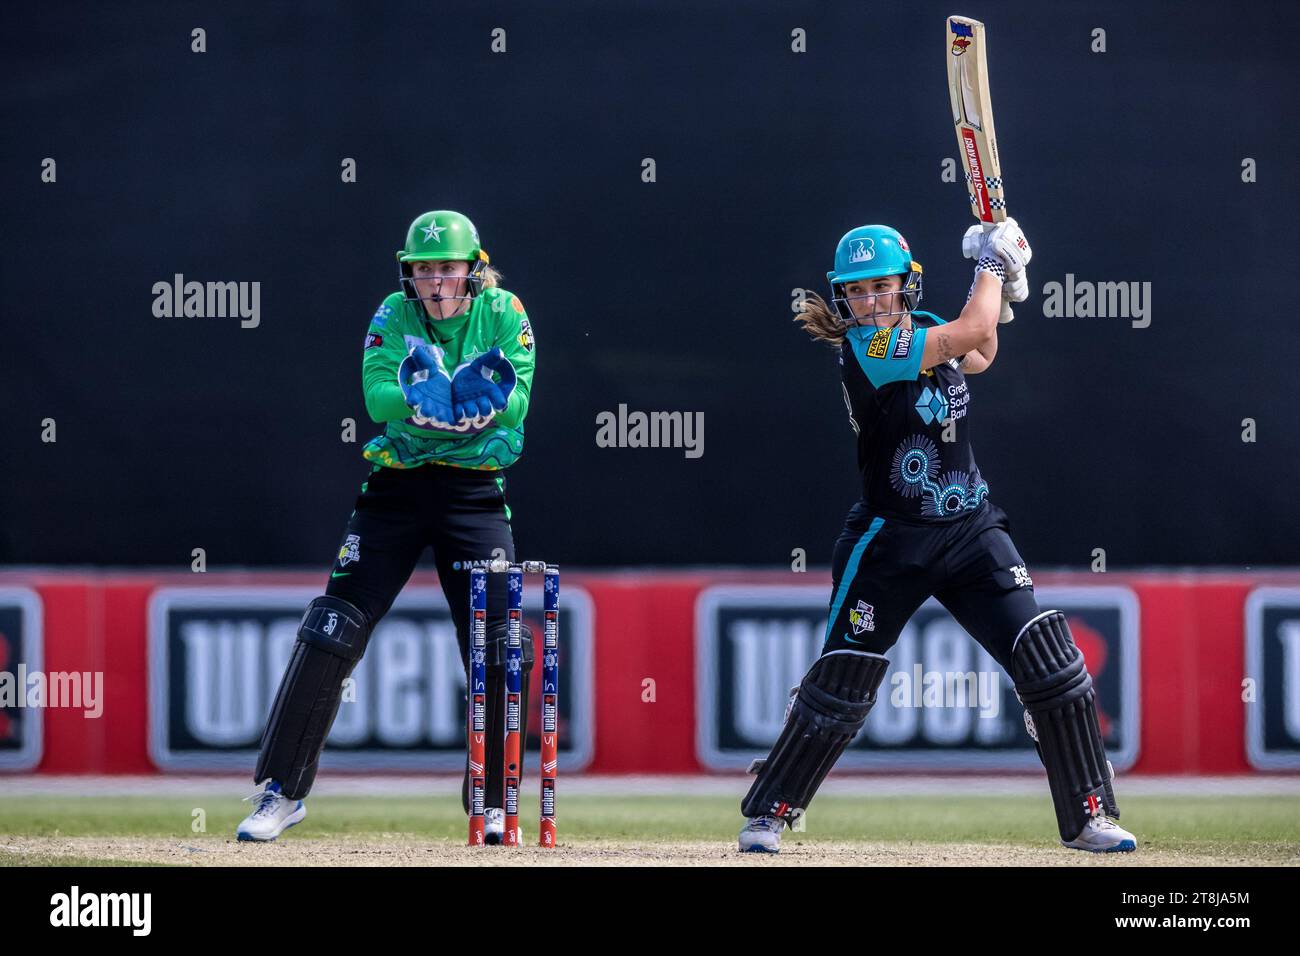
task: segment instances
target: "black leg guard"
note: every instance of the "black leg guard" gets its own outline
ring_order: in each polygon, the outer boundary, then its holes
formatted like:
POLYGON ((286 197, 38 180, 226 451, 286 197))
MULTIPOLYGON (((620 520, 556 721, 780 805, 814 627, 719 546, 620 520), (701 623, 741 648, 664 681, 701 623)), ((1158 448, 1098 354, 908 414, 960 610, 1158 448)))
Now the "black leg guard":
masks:
POLYGON ((1120 815, 1113 793, 1109 768, 1097 720, 1095 692, 1081 653, 1073 641, 1064 613, 1050 610, 1029 623, 1018 637, 1012 651, 1012 675, 1017 693, 1030 716, 1026 723, 1032 731, 1047 773, 1062 840, 1074 840, 1095 814, 1102 812, 1117 819, 1120 815))
MULTIPOLYGON (((1046 764, 1043 754, 1042 748, 1039 742, 1037 731, 1032 718, 1028 710, 1023 713, 1026 730, 1035 746, 1036 752, 1046 769, 1046 764)), ((1114 765, 1107 759, 1107 769, 1109 778, 1113 784, 1115 777, 1114 765)), ((1118 818, 1118 811, 1116 815, 1118 818)))
POLYGON ((793 700, 781 733, 740 808, 746 818, 773 814, 792 826, 805 811, 823 780, 865 721, 890 662, 884 657, 864 652, 846 650, 831 652, 816 661, 805 676, 793 700))
POLYGON ((1039 742, 1037 731, 1030 713, 1026 708, 1023 715, 1026 730, 1034 744, 1037 753, 1045 768, 1046 764, 1043 755, 1042 748, 1039 742))
MULTIPOLYGON (((488 705, 486 717, 487 734, 485 744, 486 776, 485 807, 503 807, 505 711, 505 659, 507 635, 504 625, 499 632, 488 635, 486 656, 487 678, 486 692, 488 705)), ((521 628, 521 639, 523 662, 521 674, 521 759, 527 744, 529 685, 534 662, 533 634, 525 623, 521 628)), ((468 760, 468 753, 462 791, 463 804, 467 815, 470 810, 468 760)), ((523 767, 519 773, 522 789, 523 767)))
POLYGON ((324 595, 313 600, 304 614, 294 649, 274 702, 261 743, 261 751, 254 778, 257 783, 271 778, 280 782, 284 795, 291 799, 306 798, 316 775, 320 753, 340 705, 343 683, 363 655, 372 625, 358 608, 343 599, 324 595))

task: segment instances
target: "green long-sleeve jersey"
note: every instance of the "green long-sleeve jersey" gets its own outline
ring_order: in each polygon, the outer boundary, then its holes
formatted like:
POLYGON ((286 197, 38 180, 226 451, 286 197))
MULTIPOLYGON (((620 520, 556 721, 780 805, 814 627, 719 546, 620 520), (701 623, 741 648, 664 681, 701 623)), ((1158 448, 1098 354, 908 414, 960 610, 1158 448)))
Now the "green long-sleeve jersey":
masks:
POLYGON ((362 369, 363 390, 367 412, 374 421, 385 424, 384 433, 365 444, 362 456, 380 466, 406 469, 430 462, 466 468, 497 470, 510 466, 523 453, 524 421, 528 408, 535 361, 535 345, 529 319, 519 298, 500 288, 490 288, 477 295, 465 315, 437 321, 428 318, 421 303, 408 303, 400 292, 389 295, 372 317, 364 345, 362 369), (457 368, 497 346, 514 366, 518 381, 504 408, 485 425, 457 432, 414 422, 398 381, 398 367, 413 348, 428 343, 442 349, 444 369, 453 377, 457 368))

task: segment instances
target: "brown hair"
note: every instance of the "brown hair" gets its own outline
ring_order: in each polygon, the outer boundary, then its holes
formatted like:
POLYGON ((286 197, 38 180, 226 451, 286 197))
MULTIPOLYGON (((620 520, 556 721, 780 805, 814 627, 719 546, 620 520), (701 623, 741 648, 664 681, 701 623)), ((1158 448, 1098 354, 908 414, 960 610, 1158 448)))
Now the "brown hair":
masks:
POLYGON ((502 277, 501 273, 490 266, 484 268, 482 275, 482 287, 485 289, 499 287, 502 277))
POLYGON ((841 347, 845 338, 845 331, 838 315, 817 293, 807 292, 804 298, 799 302, 795 321, 814 339, 825 342, 830 346, 837 349, 841 347))

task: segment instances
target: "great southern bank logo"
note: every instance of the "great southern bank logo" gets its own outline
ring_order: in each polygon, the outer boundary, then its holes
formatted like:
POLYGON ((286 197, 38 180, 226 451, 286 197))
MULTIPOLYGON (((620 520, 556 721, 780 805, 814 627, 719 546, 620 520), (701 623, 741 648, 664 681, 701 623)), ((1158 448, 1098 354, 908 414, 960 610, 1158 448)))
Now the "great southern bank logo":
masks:
POLYGON ((935 421, 943 421, 948 415, 948 399, 937 389, 933 389, 927 384, 915 404, 915 408, 924 423, 928 425, 935 421))

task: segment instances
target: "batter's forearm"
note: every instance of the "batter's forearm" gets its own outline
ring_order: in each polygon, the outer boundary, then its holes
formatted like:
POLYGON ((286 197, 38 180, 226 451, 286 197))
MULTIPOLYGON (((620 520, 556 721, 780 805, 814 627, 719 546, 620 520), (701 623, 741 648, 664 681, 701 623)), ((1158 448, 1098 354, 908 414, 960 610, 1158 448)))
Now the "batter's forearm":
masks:
POLYGON ((998 342, 997 327, 995 324, 992 334, 985 344, 981 346, 978 350, 988 363, 992 363, 998 351, 998 342))

